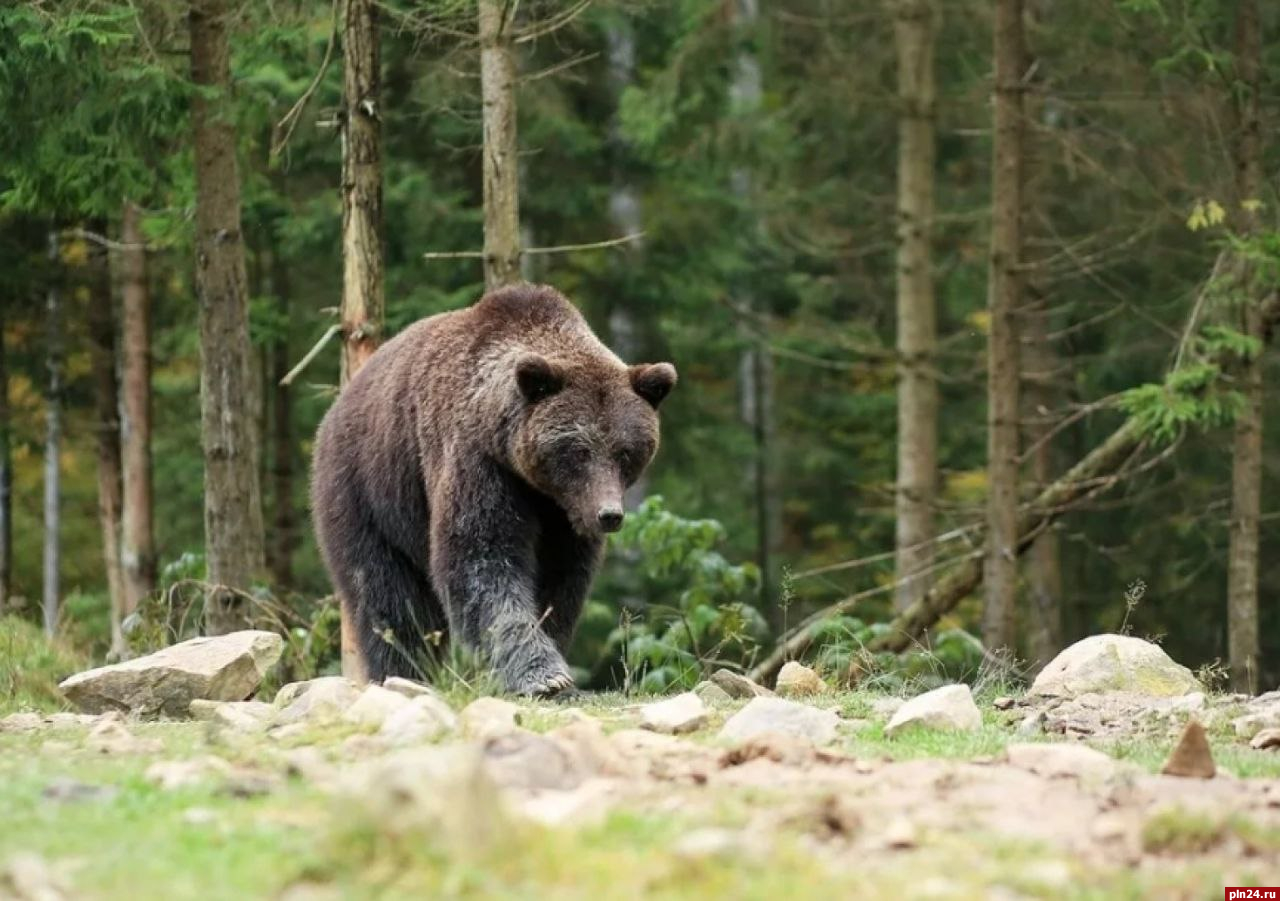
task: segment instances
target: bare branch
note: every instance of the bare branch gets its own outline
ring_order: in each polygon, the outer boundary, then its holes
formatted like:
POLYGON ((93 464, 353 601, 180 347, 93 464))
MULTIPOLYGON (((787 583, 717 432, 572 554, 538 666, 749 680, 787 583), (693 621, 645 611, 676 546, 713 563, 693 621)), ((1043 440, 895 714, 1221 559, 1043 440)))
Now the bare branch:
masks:
POLYGON ((342 331, 342 325, 333 323, 326 331, 320 339, 292 370, 281 379, 279 385, 288 386, 294 381, 319 354, 331 339, 342 331))
POLYGON ((270 154, 273 158, 277 156, 284 150, 292 136, 307 104, 317 89, 327 70, 331 61, 338 33, 339 7, 339 0, 332 0, 332 27, 321 65, 305 91, 276 126, 277 138, 273 142, 270 154))

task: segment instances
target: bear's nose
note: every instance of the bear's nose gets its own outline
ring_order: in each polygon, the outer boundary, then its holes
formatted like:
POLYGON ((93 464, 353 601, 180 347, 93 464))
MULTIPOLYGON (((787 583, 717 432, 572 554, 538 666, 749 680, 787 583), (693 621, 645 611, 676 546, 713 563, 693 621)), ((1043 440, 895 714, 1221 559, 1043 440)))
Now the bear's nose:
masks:
POLYGON ((597 515, 598 521, 602 530, 606 532, 616 532, 621 528, 624 518, 624 511, 619 507, 610 506, 601 508, 597 515))

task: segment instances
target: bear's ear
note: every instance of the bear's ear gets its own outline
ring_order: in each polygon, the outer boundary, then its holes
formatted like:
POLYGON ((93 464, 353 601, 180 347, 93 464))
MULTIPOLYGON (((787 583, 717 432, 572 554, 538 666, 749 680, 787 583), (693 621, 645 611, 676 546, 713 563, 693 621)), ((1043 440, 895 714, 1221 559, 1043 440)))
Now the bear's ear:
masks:
POLYGON ((562 373, 545 358, 535 354, 530 354, 521 358, 516 367, 516 378, 521 393, 528 402, 535 402, 555 394, 564 387, 564 378, 562 373))
POLYGON ((629 368, 630 378, 633 389, 655 409, 670 392, 677 382, 677 374, 673 365, 665 363, 637 365, 629 368))

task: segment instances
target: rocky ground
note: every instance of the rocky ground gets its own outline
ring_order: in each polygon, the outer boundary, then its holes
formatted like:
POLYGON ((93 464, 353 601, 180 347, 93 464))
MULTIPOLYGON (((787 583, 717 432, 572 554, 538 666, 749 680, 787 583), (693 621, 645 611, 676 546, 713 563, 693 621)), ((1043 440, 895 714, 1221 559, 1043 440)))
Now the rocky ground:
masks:
POLYGON ((1118 636, 1097 636, 1068 649, 1024 695, 974 698, 967 686, 947 686, 908 700, 830 689, 810 669, 789 663, 772 692, 725 670, 687 694, 660 700, 587 695, 566 703, 445 695, 405 679, 361 688, 335 677, 288 685, 268 700, 247 700, 279 655, 278 638, 241 632, 74 677, 63 688, 82 713, 16 713, 0 721, 0 898, 62 898, 631 897, 1207 897, 1226 885, 1277 884, 1280 872, 1280 691, 1257 698, 1210 695, 1154 645, 1118 636))

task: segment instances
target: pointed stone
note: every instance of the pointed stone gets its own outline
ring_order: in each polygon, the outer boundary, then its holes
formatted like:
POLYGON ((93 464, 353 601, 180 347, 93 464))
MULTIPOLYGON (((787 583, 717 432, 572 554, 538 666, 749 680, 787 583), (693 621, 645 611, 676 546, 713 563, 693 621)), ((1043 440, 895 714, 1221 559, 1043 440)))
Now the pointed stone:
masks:
POLYGON ((1162 770, 1165 775, 1192 778, 1210 779, 1216 775, 1216 768, 1204 728, 1198 721, 1191 720, 1187 724, 1178 742, 1162 770))

